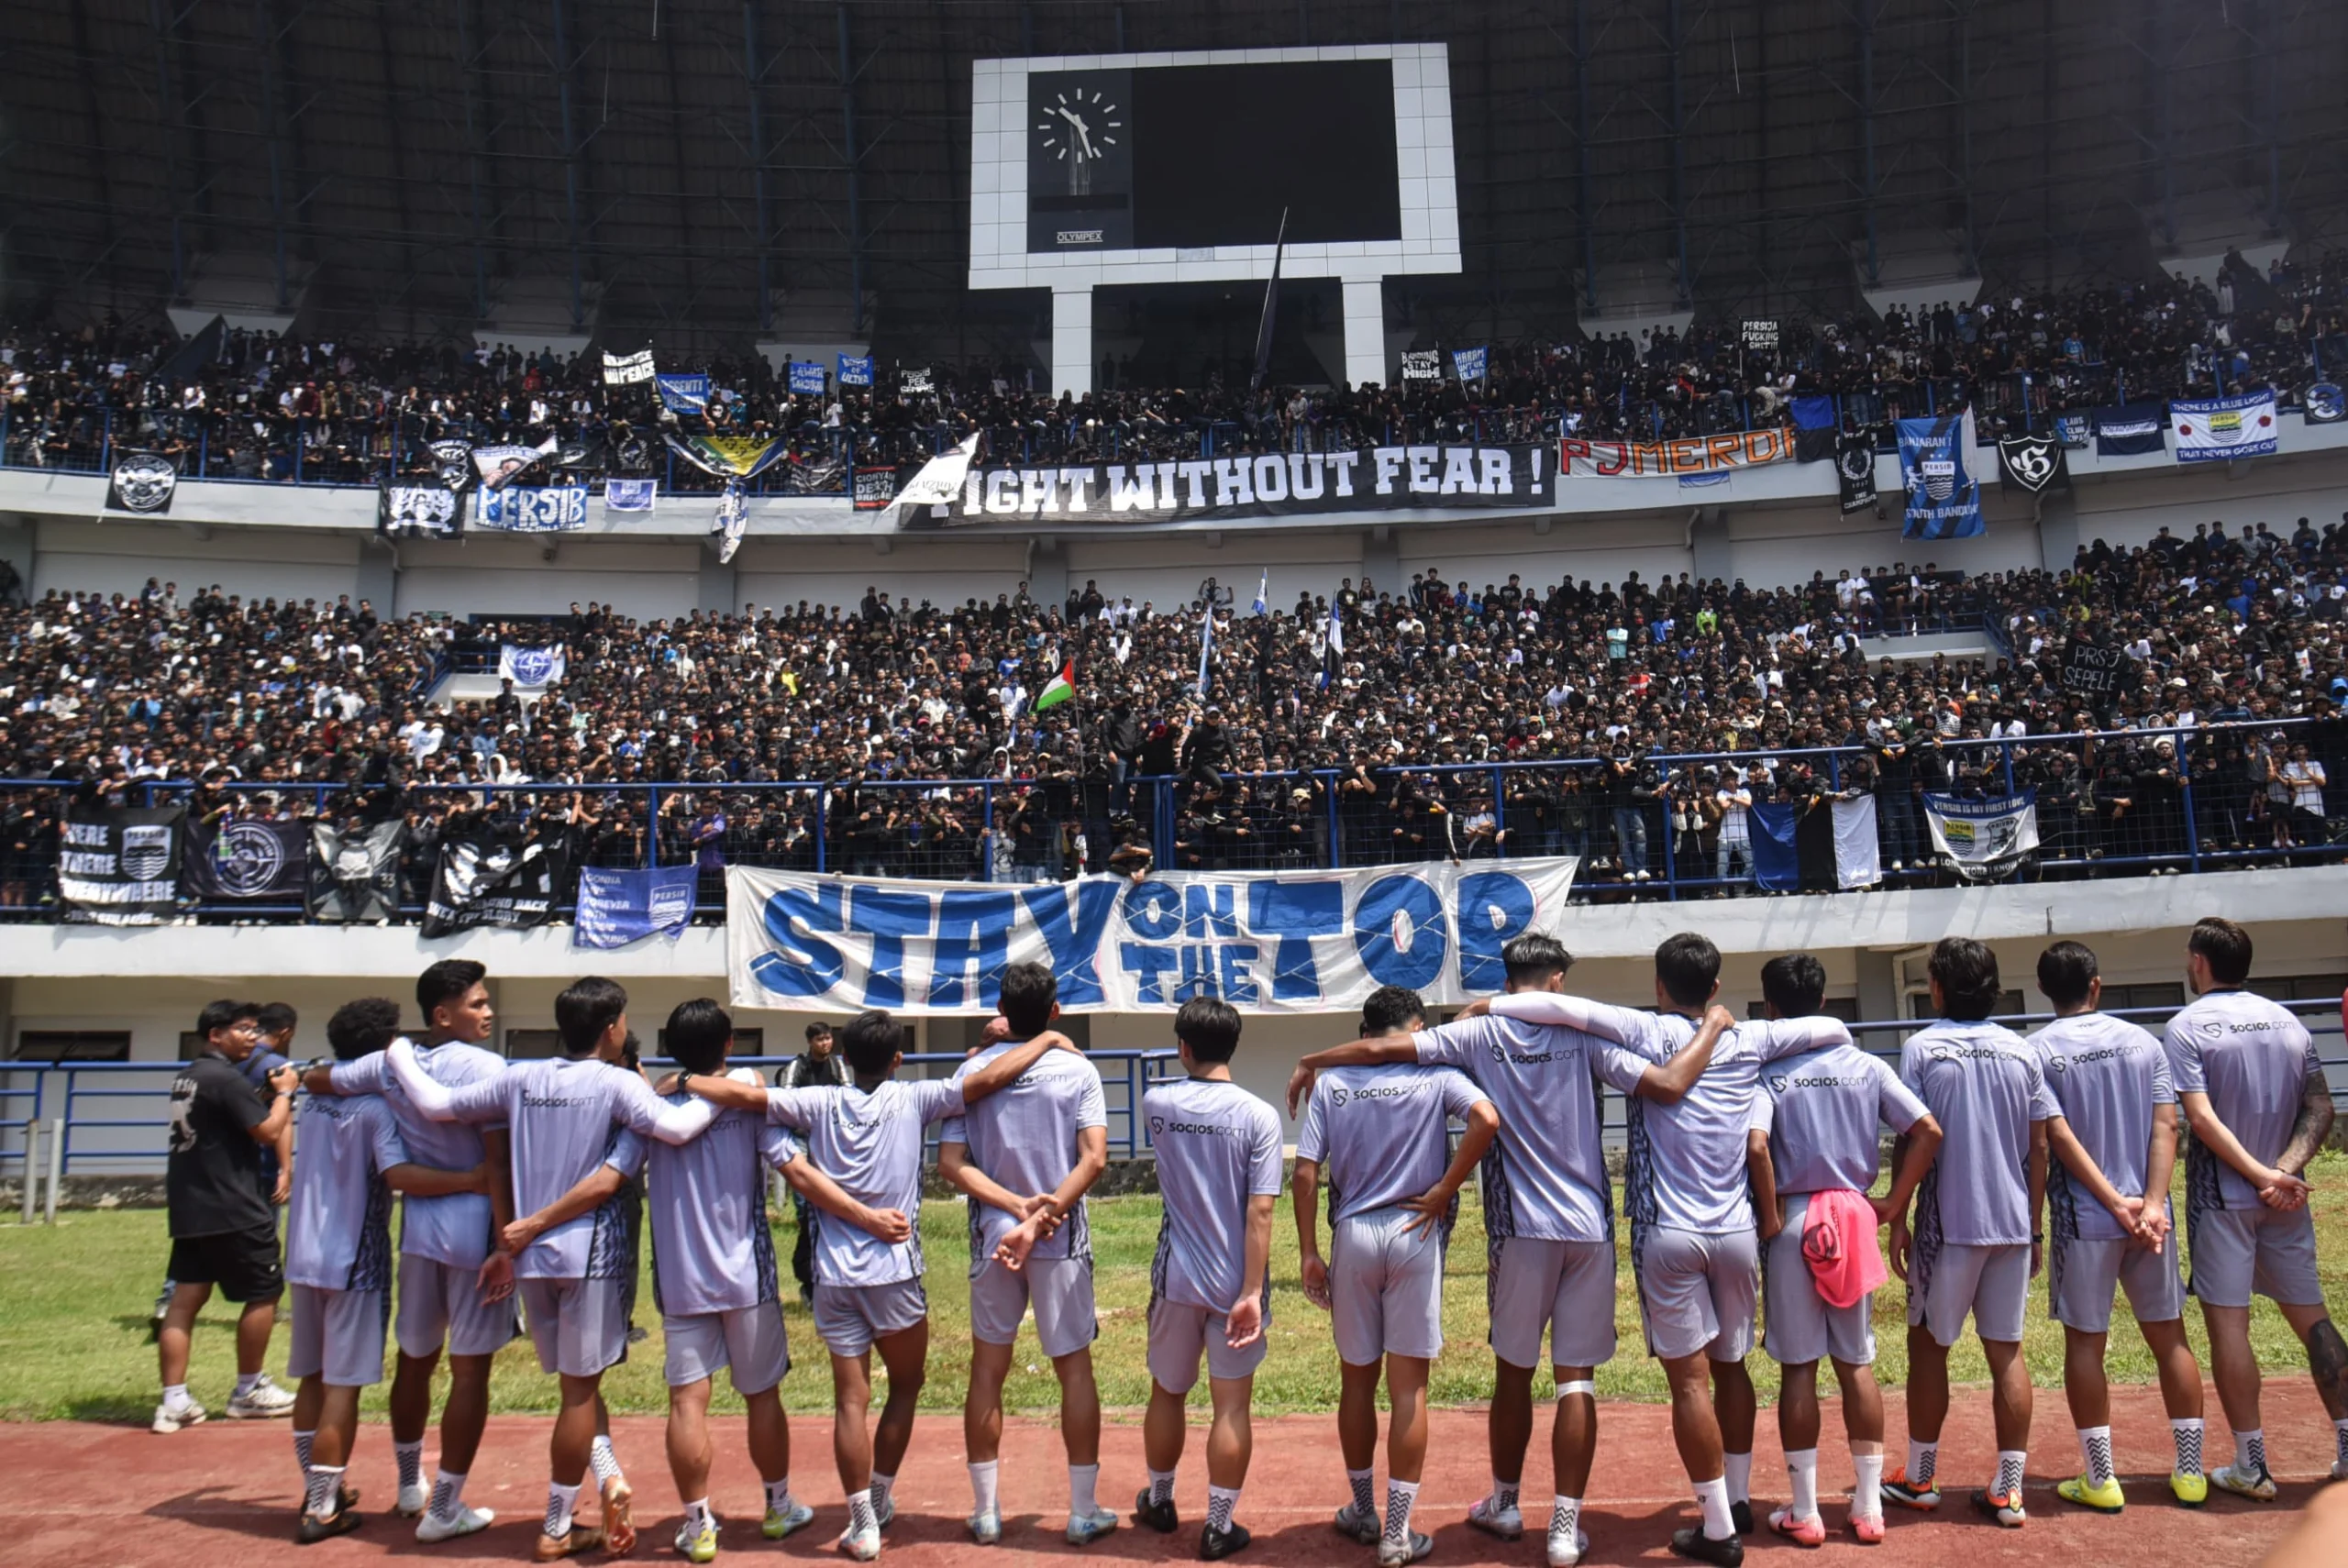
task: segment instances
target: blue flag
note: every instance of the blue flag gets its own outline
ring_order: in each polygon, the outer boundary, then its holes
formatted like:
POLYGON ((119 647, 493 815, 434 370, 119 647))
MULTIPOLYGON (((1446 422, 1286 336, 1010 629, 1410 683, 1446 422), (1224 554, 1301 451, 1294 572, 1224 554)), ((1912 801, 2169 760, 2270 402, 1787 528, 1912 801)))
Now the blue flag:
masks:
POLYGON ((1769 891, 1795 891, 1801 886, 1796 831, 1800 810, 1793 804, 1757 803, 1748 809, 1748 825, 1755 879, 1760 889, 1769 891))
POLYGON ((627 870, 581 867, 573 934, 574 948, 616 949, 655 934, 677 939, 690 923, 696 907, 698 871, 689 864, 648 869, 627 870))
POLYGON ((1480 347, 1476 348, 1453 350, 1452 356, 1456 376, 1461 383, 1485 381, 1488 372, 1489 352, 1487 348, 1480 347))
POLYGON ((1259 581, 1259 588, 1253 602, 1253 613, 1259 616, 1265 614, 1268 609, 1267 596, 1268 581, 1268 571, 1266 568, 1259 581))
POLYGON ((788 390, 794 394, 821 395, 825 390, 825 379, 820 364, 813 362, 791 361, 788 368, 788 390))
POLYGON ((1965 424, 1960 414, 1954 413, 1934 417, 1898 420, 1897 428, 1906 505, 1902 536, 1911 539, 1933 540, 1977 536, 1985 533, 1977 481, 1966 472, 1964 447, 1965 424))
POLYGON ((663 403, 670 411, 680 414, 698 414, 705 411, 711 392, 710 378, 704 373, 664 373, 656 376, 656 382, 663 403))
POLYGON ((854 385, 869 387, 873 384, 873 361, 869 356, 858 357, 842 354, 837 357, 837 379, 842 386, 854 385))
POLYGON ((1208 694, 1210 676, 1209 667, 1213 642, 1213 605, 1209 603, 1203 615, 1200 657, 1197 683, 1197 694, 1202 700, 1208 694))

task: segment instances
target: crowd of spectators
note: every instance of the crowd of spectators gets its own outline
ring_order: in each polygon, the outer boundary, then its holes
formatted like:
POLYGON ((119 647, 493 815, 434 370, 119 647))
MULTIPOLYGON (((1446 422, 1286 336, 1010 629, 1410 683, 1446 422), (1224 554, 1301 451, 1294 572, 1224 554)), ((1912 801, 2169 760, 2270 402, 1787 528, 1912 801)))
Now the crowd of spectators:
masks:
POLYGON ((650 382, 606 386, 599 352, 567 357, 511 348, 323 341, 240 330, 221 334, 216 352, 192 354, 168 329, 94 324, 74 331, 20 330, 0 340, 6 383, 5 462, 89 469, 123 447, 168 452, 187 476, 370 484, 393 472, 429 473, 428 442, 559 444, 570 475, 658 472, 678 489, 713 489, 714 482, 665 458, 663 429, 772 436, 790 443, 790 458, 760 482, 770 492, 844 493, 855 465, 911 462, 980 431, 989 460, 1164 459, 1218 450, 1326 449, 1409 439, 1541 440, 1566 431, 1646 439, 1779 425, 1795 398, 1833 393, 1852 428, 1970 403, 1984 439, 2074 409, 2273 386, 2287 405, 2348 362, 2348 252, 2277 264, 2265 273, 2233 257, 2215 288, 2170 280, 2063 293, 1988 288, 1976 302, 1855 321, 1785 321, 1776 348, 1748 348, 1740 323, 1492 346, 1481 381, 1250 389, 1209 362, 1190 385, 1135 386, 1132 362, 1104 358, 1096 392, 1072 398, 1042 382, 1033 363, 926 365, 931 392, 901 392, 903 363, 880 366, 877 388, 837 386, 799 395, 763 357, 725 357, 679 368, 707 371, 716 391, 705 414, 668 413, 650 382))
POLYGON ((1092 869, 1279 867, 1558 853, 1583 855, 1587 897, 1637 897, 1668 876, 1681 892, 1733 889, 1750 879, 1749 805, 1875 796, 1883 862, 1893 883, 1941 878, 1921 808, 1926 790, 1984 798, 2034 787, 2044 845, 2031 875, 2217 865, 2326 854, 2334 836, 2326 771, 2342 766, 2348 686, 2348 524, 2207 528, 2131 550, 2092 545, 2069 569, 1962 576, 1904 561, 1771 590, 1689 578, 1477 585, 1428 569, 1403 585, 1352 580, 1256 612, 1210 579, 1185 605, 1136 604, 1090 581, 1052 604, 1018 591, 943 607, 869 591, 858 605, 775 604, 645 623, 590 602, 551 621, 477 625, 381 617, 366 601, 283 602, 153 581, 138 596, 49 595, 0 607, 0 774, 32 784, 8 790, 0 904, 37 910, 49 900, 61 801, 188 800, 194 817, 327 815, 356 826, 401 815, 410 826, 408 901, 419 901, 437 842, 457 823, 565 843, 573 865, 747 864, 899 876, 1037 880, 1092 869), (456 653, 556 639, 566 645, 568 679, 545 690, 437 705, 428 698, 456 653), (1944 626, 1987 628, 1985 657, 1869 659, 1861 635, 1944 626), (2108 691, 2066 690, 2064 673, 2075 641, 2129 655, 2108 691), (1036 713, 1036 698, 1071 664, 1078 698, 1036 713), (1216 618, 1204 691, 1197 689, 1203 617, 1216 618))

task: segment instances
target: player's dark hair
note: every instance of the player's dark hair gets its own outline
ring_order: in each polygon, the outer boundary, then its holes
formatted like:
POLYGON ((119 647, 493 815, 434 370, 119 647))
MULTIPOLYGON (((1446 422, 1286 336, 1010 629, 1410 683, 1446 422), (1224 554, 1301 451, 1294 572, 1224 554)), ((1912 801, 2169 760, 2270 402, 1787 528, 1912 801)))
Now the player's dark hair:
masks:
POLYGON ((1373 1038, 1388 1034, 1399 1029, 1423 1024, 1425 1010, 1421 993, 1407 988, 1390 985, 1379 988, 1363 1003, 1360 1026, 1363 1038, 1373 1038))
POLYGON ((261 1032, 272 1035, 290 1033, 297 1027, 298 1016, 294 1008, 282 1002, 272 1002, 260 1007, 257 1021, 261 1032))
POLYGON ((2212 916, 2198 921, 2188 938, 2188 951, 2203 957, 2209 964, 2212 979, 2221 986, 2239 986, 2246 980, 2254 955, 2253 941, 2245 929, 2227 918, 2212 916))
POLYGON ((460 1000, 474 986, 482 982, 487 975, 486 966, 478 961, 454 958, 437 961, 424 970, 416 984, 416 999, 426 1027, 431 1027, 434 1010, 441 1005, 460 1000))
POLYGON ((384 1049, 399 1032, 399 1004, 387 998, 371 997, 351 999, 341 1005, 330 1018, 327 1027, 327 1042, 338 1060, 354 1061, 384 1049))
POLYGON ((1781 1018, 1800 1018, 1818 1014, 1826 983, 1825 967, 1816 956, 1807 952, 1778 955, 1765 963, 1759 974, 1764 1000, 1781 1018))
POLYGON ((999 1007, 1015 1039, 1025 1041, 1048 1028, 1057 1001, 1057 980, 1049 967, 1030 961, 1008 965, 1002 977, 999 1007))
POLYGON ((231 1028, 240 1021, 258 1018, 260 1011, 260 1004, 224 999, 212 1002, 201 1010, 196 1025, 196 1034, 207 1043, 214 1032, 231 1028))
POLYGON ((889 1012, 883 1010, 871 1010, 858 1015, 837 1032, 836 1046, 853 1072, 859 1077, 886 1077, 902 1049, 903 1029, 889 1012))
POLYGON ((593 1053, 604 1033, 626 1012, 627 994, 623 987, 606 977, 591 976, 579 979, 558 995, 553 1009, 565 1055, 580 1058, 593 1053))
POLYGON ((624 1036, 619 1065, 630 1072, 639 1072, 641 1067, 641 1043, 635 1031, 629 1030, 624 1036))
POLYGON ((1528 933, 1512 939, 1503 946, 1501 955, 1506 978, 1511 984, 1543 983, 1552 975, 1564 973, 1571 967, 1573 957, 1558 940, 1545 933, 1528 933))
POLYGON ((714 999, 696 998, 679 1004, 670 1014, 664 1032, 664 1052, 682 1068, 692 1073, 715 1073, 722 1069, 734 1029, 729 1013, 714 999))
POLYGON ((808 1024, 804 1031, 804 1038, 811 1043, 818 1038, 829 1036, 834 1032, 832 1024, 827 1021, 820 1020, 808 1024))
POLYGON ((1943 1016, 1954 1021, 1977 1021, 1993 1015, 2002 988, 1995 953, 1986 944, 1972 938, 1954 936, 1942 938, 1933 946, 1928 964, 1928 976, 1941 987, 1943 1016))
POLYGON ((2091 984, 2099 976, 2099 962, 2093 951, 2081 943, 2064 939, 2050 945, 2041 954, 2035 968, 2039 989, 2059 1009, 2079 1006, 2087 1001, 2091 984))
POLYGON ((1716 988, 1722 959, 1716 944, 1698 933, 1680 933, 1668 937, 1656 949, 1655 963, 1657 978, 1672 1001, 1683 1007, 1700 1006, 1710 1000, 1716 988))
POLYGON ((1232 1059, 1241 1034, 1243 1021, 1235 1008, 1215 998, 1194 997, 1184 1002, 1175 1016, 1174 1032, 1180 1042, 1188 1047, 1194 1061, 1212 1064, 1227 1063, 1232 1059))

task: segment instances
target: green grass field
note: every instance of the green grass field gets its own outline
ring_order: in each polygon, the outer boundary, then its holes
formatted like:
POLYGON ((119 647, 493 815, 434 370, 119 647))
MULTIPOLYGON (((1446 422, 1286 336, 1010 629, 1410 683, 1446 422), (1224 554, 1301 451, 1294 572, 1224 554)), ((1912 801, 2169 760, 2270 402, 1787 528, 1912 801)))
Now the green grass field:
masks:
MULTIPOLYGON (((145 1419, 157 1397, 156 1363, 148 1340, 148 1315, 168 1248, 161 1212, 62 1212, 55 1228, 0 1223, 0 1361, 10 1372, 0 1390, 0 1419, 145 1419)), ((1092 1218, 1101 1331, 1094 1360, 1105 1404, 1135 1409, 1147 1400, 1145 1314, 1160 1207, 1153 1196, 1098 1200, 1092 1218)), ((1339 1381, 1325 1316, 1304 1299, 1297 1282, 1293 1232, 1285 1200, 1275 1231, 1271 1353, 1257 1382, 1256 1406, 1262 1413, 1334 1410, 1339 1381)), ((941 1411, 959 1408, 968 1358, 965 1220, 960 1203, 930 1202, 922 1215, 935 1327, 924 1408, 941 1411)), ((1445 1318, 1450 1342, 1434 1374, 1433 1397, 1441 1405, 1474 1404, 1490 1394, 1480 1213, 1470 1191, 1451 1245, 1445 1318)), ((1620 1271, 1616 1312, 1622 1351, 1597 1376, 1601 1397, 1659 1401, 1666 1391, 1659 1365, 1643 1354, 1628 1257, 1620 1271)), ((2348 1158, 2327 1154, 2310 1172, 2328 1296, 2341 1300, 2348 1263, 2348 1158)), ((639 1291, 638 1322, 652 1331, 604 1385, 615 1409, 652 1414, 665 1409, 659 1330, 648 1278, 639 1291)), ((199 1321, 190 1386, 216 1409, 233 1379, 233 1308, 216 1300, 199 1321)), ((540 1373, 526 1341, 501 1353, 493 1388, 495 1409, 549 1412, 557 1407, 555 1381, 540 1373)), ((830 1383, 810 1319, 792 1298, 788 1316, 797 1371, 783 1386, 792 1410, 827 1410, 830 1383)), ((1046 1413, 1058 1402, 1053 1373, 1024 1330, 1006 1397, 1012 1409, 1046 1413)), ((1877 1297, 1880 1376, 1892 1386, 1905 1382, 1903 1296, 1896 1281, 1877 1297)), ((2255 1348, 2267 1369, 2288 1374, 2303 1365, 2298 1346, 2273 1308, 2261 1302, 2253 1318, 2255 1348)), ((2032 1305, 2026 1356, 2041 1386, 2059 1385, 2063 1336, 2044 1317, 2043 1284, 2032 1305)), ((2154 1371, 2121 1305, 2110 1340, 2113 1379, 2148 1383, 2154 1371)), ((1977 1349, 1968 1341, 1954 1357, 1958 1380, 1987 1378, 1977 1349)), ((1775 1367, 1756 1352, 1750 1364, 1766 1399, 1775 1392, 1775 1367)), ((777 1227, 777 1253, 787 1261, 792 1240, 788 1220, 777 1227)), ((270 1363, 282 1374, 285 1341, 282 1323, 270 1363)), ((2205 1349, 2196 1310, 2186 1315, 2198 1353, 2205 1349)), ((365 1408, 380 1414, 384 1388, 376 1387, 365 1408)), ((721 1386, 720 1408, 737 1403, 721 1386)))

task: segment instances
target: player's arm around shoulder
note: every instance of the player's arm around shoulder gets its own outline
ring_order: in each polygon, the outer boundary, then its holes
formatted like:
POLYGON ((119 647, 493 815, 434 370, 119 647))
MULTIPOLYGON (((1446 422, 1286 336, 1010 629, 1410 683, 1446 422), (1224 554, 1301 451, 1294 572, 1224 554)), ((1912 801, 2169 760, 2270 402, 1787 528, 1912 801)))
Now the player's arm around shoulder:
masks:
POLYGON ((1715 1002, 1708 1007, 1700 1024, 1688 1043, 1662 1064, 1647 1066, 1639 1077, 1636 1091, 1641 1097, 1661 1104, 1673 1104, 1683 1099, 1709 1068, 1716 1047, 1737 1026, 1733 1016, 1727 1009, 1715 1002))

